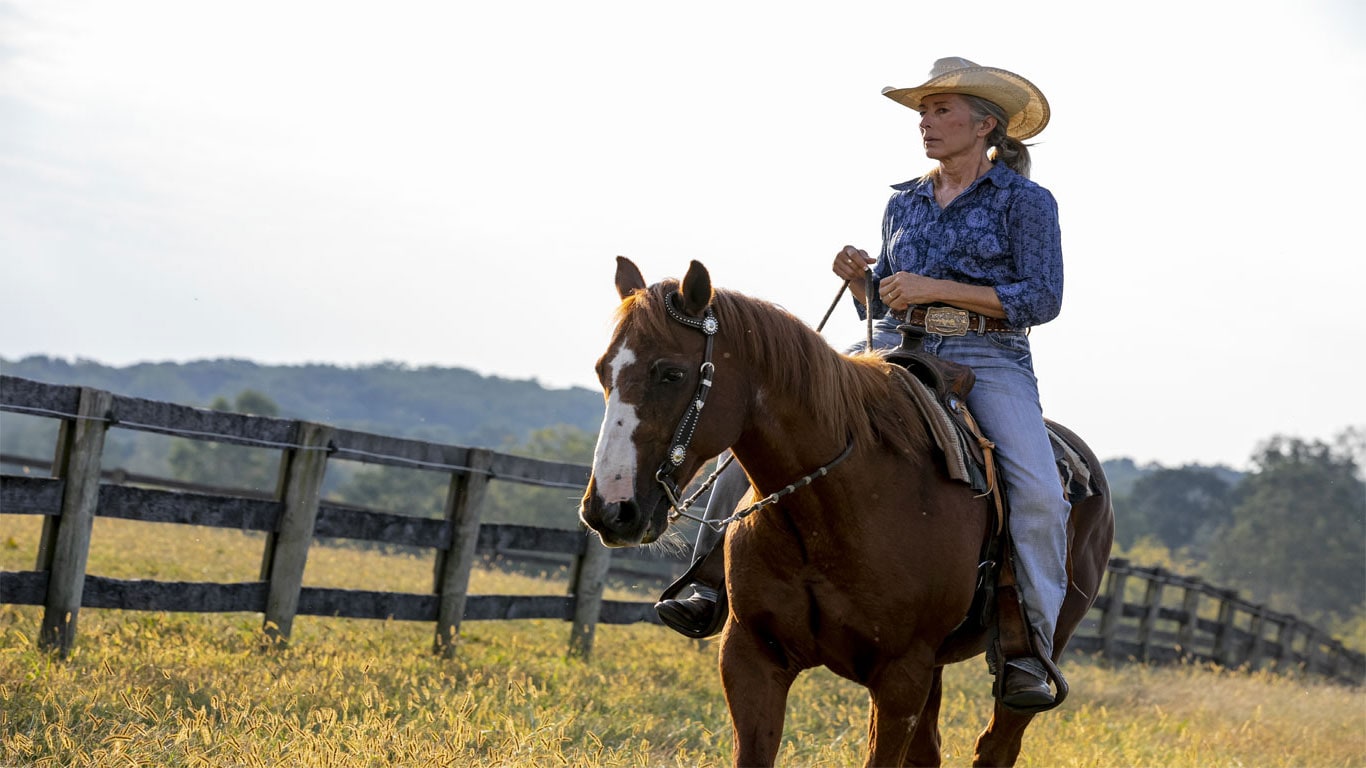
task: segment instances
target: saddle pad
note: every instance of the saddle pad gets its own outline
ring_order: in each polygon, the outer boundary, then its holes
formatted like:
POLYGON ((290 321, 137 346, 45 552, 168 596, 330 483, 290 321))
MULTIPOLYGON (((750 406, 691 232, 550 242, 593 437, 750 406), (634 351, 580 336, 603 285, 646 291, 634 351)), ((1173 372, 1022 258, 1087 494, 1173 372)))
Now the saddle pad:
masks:
POLYGON ((983 474, 979 471, 969 471, 970 462, 975 465, 978 461, 967 451, 960 432, 953 419, 928 386, 911 373, 898 366, 890 369, 896 374, 928 425, 938 447, 944 455, 947 471, 951 478, 968 484, 979 490, 986 490, 979 486, 983 474))
POLYGON ((1073 504, 1096 493, 1091 468, 1073 446, 1059 432, 1055 431, 1053 422, 1044 421, 1049 435, 1063 488, 1068 501, 1073 504))
MULTIPOLYGON (((977 491, 987 491, 981 456, 967 444, 957 419, 923 381, 903 368, 892 367, 927 423, 938 447, 944 456, 946 469, 952 479, 966 483, 977 491)), ((1096 492, 1091 469, 1082 457, 1054 427, 1052 423, 1044 420, 1059 473, 1059 479, 1069 502, 1074 504, 1096 492)))

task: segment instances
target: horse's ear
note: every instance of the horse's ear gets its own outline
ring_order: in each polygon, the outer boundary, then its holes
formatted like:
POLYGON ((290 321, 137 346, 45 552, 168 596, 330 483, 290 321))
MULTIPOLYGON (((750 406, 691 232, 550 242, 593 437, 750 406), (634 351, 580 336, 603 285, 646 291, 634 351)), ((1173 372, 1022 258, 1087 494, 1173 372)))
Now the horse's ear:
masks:
POLYGON ((680 292, 683 300, 683 309, 686 314, 700 318, 713 299, 713 291, 708 270, 699 262, 693 259, 683 281, 680 292))
POLYGON ((616 256, 617 266, 615 277, 615 283, 620 298, 625 299, 637 290, 642 290, 646 288, 646 283, 639 269, 634 263, 624 256, 616 256))

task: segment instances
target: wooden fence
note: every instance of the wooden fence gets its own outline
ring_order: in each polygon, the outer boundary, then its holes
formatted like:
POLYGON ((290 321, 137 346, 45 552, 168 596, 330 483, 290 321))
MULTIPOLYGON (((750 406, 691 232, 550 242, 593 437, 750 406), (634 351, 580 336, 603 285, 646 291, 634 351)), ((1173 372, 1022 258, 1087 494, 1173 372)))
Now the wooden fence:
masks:
MULTIPOLYGON (((42 514, 44 526, 34 571, 0 571, 0 602, 44 606, 40 643, 63 654, 72 646, 80 607, 167 611, 262 613, 268 638, 285 643, 297 615, 426 621, 435 623, 434 651, 452 655, 461 620, 560 619, 570 622, 570 653, 590 655, 595 625, 658 621, 650 602, 604 600, 604 586, 614 561, 664 561, 664 556, 641 549, 609 550, 585 532, 481 523, 481 501, 491 480, 582 490, 589 467, 347 430, 315 423, 227 413, 0 375, 0 410, 60 420, 50 478, 0 474, 0 515, 42 514), (92 526, 95 515, 151 522, 213 526, 266 533, 259 580, 241 583, 170 582, 114 579, 85 573, 92 526), (129 485, 101 481, 104 438, 109 429, 124 429, 279 450, 281 457, 278 488, 272 498, 254 498, 226 491, 207 493, 129 485), (303 586, 303 574, 309 548, 319 536, 436 549, 433 593, 416 594, 303 586), (445 474, 449 479, 443 518, 433 519, 336 505, 320 497, 322 480, 329 460, 415 468, 445 474), (511 550, 553 553, 573 558, 568 596, 470 595, 469 574, 481 555, 511 550)), ((1225 665, 1304 670, 1356 684, 1366 679, 1366 658, 1310 625, 1239 598, 1237 594, 1168 572, 1113 560, 1095 607, 1070 647, 1074 650, 1148 662, 1209 661, 1225 665)), ((673 561, 664 573, 676 574, 683 562, 673 561)))
POLYGON ((1156 567, 1135 566, 1125 559, 1111 559, 1100 595, 1068 649, 1098 654, 1113 659, 1159 663, 1182 662, 1211 662, 1227 667, 1270 668, 1282 671, 1298 670, 1327 676, 1357 686, 1366 680, 1366 655, 1345 648, 1340 641, 1295 616, 1275 611, 1242 598, 1237 591, 1224 589, 1156 567))
POLYGON ((262 613, 267 634, 275 643, 287 641, 296 615, 435 621, 435 650, 450 655, 462 620, 551 618, 571 621, 570 651, 586 657, 591 651, 595 625, 656 620, 650 603, 603 600, 606 575, 612 559, 659 559, 643 549, 612 553, 586 532, 515 525, 480 525, 481 500, 491 480, 582 490, 589 474, 586 466, 532 459, 484 450, 387 437, 313 423, 212 411, 77 387, 53 385, 0 375, 0 410, 60 420, 50 478, 0 474, 0 515, 37 514, 45 518, 34 571, 0 572, 0 601, 45 606, 39 642, 64 653, 72 646, 81 607, 168 611, 262 613), (94 516, 265 532, 260 580, 240 583, 173 582, 113 579, 85 573, 94 516), (278 450, 281 456, 278 490, 270 500, 229 493, 207 494, 100 482, 104 437, 109 429, 123 429, 278 450), (433 593, 419 594, 309 587, 302 584, 308 550, 318 536, 436 549, 433 593), (334 460, 423 469, 450 477, 442 520, 341 506, 320 498, 327 463, 334 460), (570 595, 468 595, 469 573, 482 554, 527 549, 573 557, 570 595))

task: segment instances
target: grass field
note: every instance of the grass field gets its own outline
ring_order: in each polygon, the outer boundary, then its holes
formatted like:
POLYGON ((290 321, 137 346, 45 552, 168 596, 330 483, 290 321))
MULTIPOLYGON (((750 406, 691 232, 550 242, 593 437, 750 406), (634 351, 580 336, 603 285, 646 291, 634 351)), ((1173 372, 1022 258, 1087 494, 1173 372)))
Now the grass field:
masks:
MULTIPOLYGON (((72 657, 60 662, 34 646, 40 610, 0 605, 0 766, 728 766, 731 736, 717 674, 715 645, 691 642, 657 626, 600 627, 591 661, 567 658, 569 625, 553 621, 473 622, 463 625, 456 659, 431 656, 432 625, 299 617, 290 649, 262 654, 259 614, 199 615, 84 610, 72 657)), ((1366 766, 1366 692, 1319 681, 1196 667, 1111 666, 1073 657, 1065 665, 1074 693, 1059 711, 1040 716, 1027 735, 1021 766, 1366 766)), ((97 519, 90 573, 128 578, 235 580, 254 577, 261 539, 236 532, 148 525, 97 519)), ((800 678, 790 699, 782 766, 860 765, 866 736, 866 697, 862 689, 820 670, 800 678)), ((319 546, 311 554, 306 584, 420 591, 430 589, 430 559, 319 546)), ((975 736, 988 720, 990 680, 980 660, 951 668, 946 675, 943 729, 946 765, 968 765, 975 736)), ((6 516, 0 569, 30 569, 38 535, 27 519, 6 516)), ((476 593, 564 592, 565 582, 489 571, 477 572, 471 586, 476 593)), ((620 588, 613 597, 644 599, 646 592, 620 588)))

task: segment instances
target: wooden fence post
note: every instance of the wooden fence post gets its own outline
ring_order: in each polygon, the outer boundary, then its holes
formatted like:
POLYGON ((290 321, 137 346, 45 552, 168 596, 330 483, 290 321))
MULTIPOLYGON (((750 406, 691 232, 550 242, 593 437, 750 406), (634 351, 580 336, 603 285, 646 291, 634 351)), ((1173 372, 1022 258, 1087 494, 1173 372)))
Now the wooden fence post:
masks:
MULTIPOLYGON (((56 547, 57 534, 62 520, 60 504, 57 515, 44 515, 34 570, 41 571, 50 571, 56 547)), ((75 438, 75 429, 83 421, 62 419, 59 423, 54 456, 50 469, 50 476, 62 480, 75 438)))
POLYGON ((1298 621, 1292 616, 1283 613, 1279 618, 1280 624, 1277 634, 1277 642, 1280 647, 1276 665, 1278 671, 1284 672, 1297 666, 1293 647, 1298 621))
POLYGON ((1128 573, 1128 561, 1117 559, 1112 561, 1106 575, 1107 603, 1100 624, 1101 646, 1102 657, 1115 658, 1118 629, 1122 619, 1125 596, 1125 584, 1128 573))
POLYGON ((1148 580, 1146 585, 1142 616, 1139 623, 1137 639, 1138 645, 1138 657, 1140 661, 1146 662, 1150 660, 1152 637, 1159 614, 1164 584, 1162 580, 1167 576, 1161 569, 1152 569, 1147 575, 1148 580))
POLYGON ((1323 673, 1330 670, 1330 666, 1325 659, 1324 644, 1325 640, 1332 640, 1312 626, 1307 626, 1305 651, 1306 659, 1306 670, 1311 673, 1323 673))
POLYGON ((456 641, 467 601, 470 573, 474 564, 480 524, 482 502, 490 477, 489 471, 494 457, 493 452, 473 447, 467 454, 466 463, 470 470, 452 474, 446 502, 445 515, 451 526, 451 541, 448 549, 438 550, 435 568, 435 590, 438 596, 438 613, 433 652, 446 659, 454 656, 456 641))
POLYGON ((57 650, 65 658, 74 640, 88 562, 90 539, 98 499, 101 459, 113 397, 111 393, 82 387, 80 394, 77 418, 69 427, 64 425, 56 457, 57 475, 65 482, 60 519, 46 519, 38 557, 39 567, 48 571, 48 582, 40 638, 41 647, 57 650))
POLYGON ((574 587, 574 613, 570 641, 570 655, 585 659, 590 658, 596 625, 600 617, 605 583, 611 560, 611 550, 604 546, 597 536, 590 535, 585 537, 585 546, 574 587))
POLYGON ((1246 660, 1249 668, 1256 669, 1260 667, 1263 654, 1265 650, 1265 640, 1263 636, 1265 632, 1265 624, 1268 610, 1263 606, 1258 606, 1251 615, 1250 630, 1252 636, 1246 660))
POLYGON ((312 542, 330 443, 335 432, 331 426, 299 421, 298 446, 288 449, 281 483, 283 507, 276 531, 269 537, 262 578, 269 581, 264 628, 269 647, 287 644, 298 607, 308 552, 312 542))
POLYGON ((1221 602, 1219 606, 1217 623, 1218 627, 1215 634, 1212 654, 1215 662, 1229 668, 1234 667, 1234 644, 1233 639, 1235 602, 1238 596, 1238 592, 1230 590, 1219 590, 1218 594, 1221 602))
POLYGON ((1187 580, 1183 580, 1184 592, 1182 606, 1183 618, 1178 630, 1178 642, 1181 658, 1192 659, 1195 653, 1195 634, 1198 624, 1198 606, 1200 595, 1200 591, 1197 584, 1187 580))

